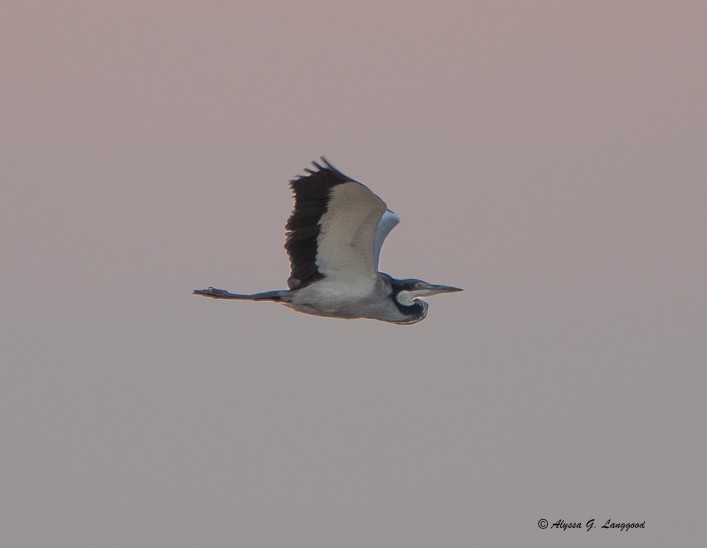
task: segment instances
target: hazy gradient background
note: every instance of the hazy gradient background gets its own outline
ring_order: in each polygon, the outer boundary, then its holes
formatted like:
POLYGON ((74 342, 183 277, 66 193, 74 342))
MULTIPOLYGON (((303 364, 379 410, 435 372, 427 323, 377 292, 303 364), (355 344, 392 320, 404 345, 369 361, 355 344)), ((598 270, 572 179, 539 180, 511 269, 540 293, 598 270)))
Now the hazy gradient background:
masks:
POLYGON ((116 2, 3 0, 0 22, 2 74, 1 191, 0 547, 245 547, 704 546, 707 501, 706 442, 707 274, 707 4, 697 1, 629 1, 323 2, 116 2), (245 292, 283 287, 289 274, 282 233, 292 203, 286 181, 321 154, 375 190, 403 219, 383 250, 382 268, 394 275, 465 287, 465 293, 432 298, 427 321, 412 327, 308 317, 269 304, 218 302, 191 296, 191 289, 212 285, 245 292), (646 521, 645 531, 540 531, 540 519, 646 521))

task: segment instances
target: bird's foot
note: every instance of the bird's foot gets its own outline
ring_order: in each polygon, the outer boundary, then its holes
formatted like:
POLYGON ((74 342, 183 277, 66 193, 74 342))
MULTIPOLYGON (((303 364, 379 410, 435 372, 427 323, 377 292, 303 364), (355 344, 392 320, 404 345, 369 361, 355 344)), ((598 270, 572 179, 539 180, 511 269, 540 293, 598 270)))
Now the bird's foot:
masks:
POLYGON ((193 294, 209 297, 216 298, 227 298, 232 294, 226 290, 210 287, 206 289, 198 289, 193 291, 193 294))

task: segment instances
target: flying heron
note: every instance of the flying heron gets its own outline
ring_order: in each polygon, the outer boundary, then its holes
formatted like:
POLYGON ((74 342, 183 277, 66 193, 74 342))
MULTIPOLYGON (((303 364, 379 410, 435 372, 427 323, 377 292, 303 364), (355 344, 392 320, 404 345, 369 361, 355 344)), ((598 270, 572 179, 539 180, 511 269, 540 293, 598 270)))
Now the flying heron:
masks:
POLYGON ((399 217, 388 208, 385 202, 364 185, 343 174, 322 157, 320 163, 312 162, 313 168, 305 168, 306 175, 301 175, 290 181, 295 205, 287 223, 285 248, 289 256, 291 275, 287 282, 289 289, 268 291, 254 294, 235 294, 225 290, 213 288, 195 290, 194 294, 217 299, 227 299, 278 302, 298 312, 321 316, 351 319, 366 318, 404 325, 417 323, 426 317, 428 304, 419 298, 442 293, 462 291, 458 287, 431 284, 417 279, 396 279, 378 270, 379 256, 385 238, 399 222, 399 217))

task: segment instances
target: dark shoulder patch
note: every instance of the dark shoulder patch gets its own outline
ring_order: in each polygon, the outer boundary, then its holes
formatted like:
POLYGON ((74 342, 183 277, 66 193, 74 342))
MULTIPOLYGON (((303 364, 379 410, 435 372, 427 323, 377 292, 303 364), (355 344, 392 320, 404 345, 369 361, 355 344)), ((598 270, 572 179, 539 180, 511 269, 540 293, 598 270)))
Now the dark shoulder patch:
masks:
POLYGON ((320 228, 319 223, 322 216, 326 211, 331 191, 336 185, 354 181, 332 166, 323 156, 322 165, 312 161, 313 168, 304 168, 306 173, 290 181, 294 202, 293 210, 286 224, 286 241, 285 246, 290 260, 291 274, 287 284, 290 289, 301 288, 324 277, 318 270, 316 264, 317 244, 320 228))

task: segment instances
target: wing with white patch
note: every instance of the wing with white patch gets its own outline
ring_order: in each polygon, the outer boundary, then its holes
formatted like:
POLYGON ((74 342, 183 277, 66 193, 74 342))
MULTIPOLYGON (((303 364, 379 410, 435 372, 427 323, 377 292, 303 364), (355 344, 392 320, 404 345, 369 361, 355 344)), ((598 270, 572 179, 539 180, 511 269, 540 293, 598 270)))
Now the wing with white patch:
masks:
POLYGON ((376 271, 378 270, 380 253, 384 242, 387 236, 400 221, 400 219, 394 212, 389 209, 387 209, 384 213, 379 223, 374 242, 374 267, 376 271))
POLYGON ((383 201, 362 184, 355 182, 349 182, 332 189, 327 210, 322 217, 320 223, 320 234, 318 240, 317 265, 319 270, 325 277, 354 278, 366 277, 376 279, 374 243, 380 221, 387 208, 383 201))
POLYGON ((349 281, 366 279, 375 280, 377 262, 374 245, 381 220, 387 209, 386 204, 365 186, 343 174, 322 158, 324 166, 314 162, 315 169, 306 169, 307 174, 290 182, 295 201, 294 209, 287 223, 287 237, 285 247, 290 258, 291 274, 288 284, 291 289, 303 287, 324 277, 349 281))

